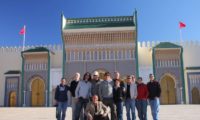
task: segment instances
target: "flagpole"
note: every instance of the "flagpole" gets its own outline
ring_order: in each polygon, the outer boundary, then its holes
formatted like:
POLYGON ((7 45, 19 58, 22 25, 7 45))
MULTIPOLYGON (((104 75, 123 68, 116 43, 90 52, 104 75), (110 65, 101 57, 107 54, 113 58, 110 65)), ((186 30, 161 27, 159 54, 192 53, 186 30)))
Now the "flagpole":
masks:
POLYGON ((180 46, 182 43, 182 31, 180 27, 180 46))
MULTIPOLYGON (((25 48, 25 36, 26 32, 23 34, 23 52, 25 48)), ((24 24, 24 30, 26 31, 26 26, 24 24)))

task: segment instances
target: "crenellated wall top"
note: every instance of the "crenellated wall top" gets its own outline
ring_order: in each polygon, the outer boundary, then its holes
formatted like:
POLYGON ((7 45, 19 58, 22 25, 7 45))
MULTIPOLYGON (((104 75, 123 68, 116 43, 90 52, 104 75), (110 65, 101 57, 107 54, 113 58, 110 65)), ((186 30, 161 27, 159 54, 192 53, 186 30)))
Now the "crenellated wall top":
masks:
MULTIPOLYGON (((173 43, 177 45, 179 45, 185 47, 196 47, 194 46, 200 47, 200 41, 195 41, 192 40, 188 41, 181 41, 183 42, 177 41, 167 41, 173 43)), ((143 48, 151 48, 159 44, 161 41, 138 41, 138 47, 143 48)))
MULTIPOLYGON (((54 52, 57 51, 62 51, 62 47, 64 47, 60 44, 55 44, 57 45, 37 45, 27 46, 26 45, 25 50, 31 49, 29 48, 41 47, 45 47, 54 52)), ((186 47, 200 47, 200 41, 194 41, 190 40, 192 41, 182 41, 184 42, 177 41, 171 42, 174 43, 181 46, 186 47)), ((151 48, 159 44, 162 41, 138 41, 138 47, 141 48, 151 48)), ((22 46, 1 46, 0 49, 1 54, 3 52, 21 52, 22 50, 22 46)))
MULTIPOLYGON (((61 51, 62 49, 62 45, 58 45, 60 44, 56 45, 39 45, 25 46, 25 50, 26 50, 37 47, 45 47, 54 52, 55 51, 61 51)), ((23 46, 8 46, 10 47, 6 46, 1 46, 0 48, 0 52, 21 52, 23 48, 21 47, 23 46)))

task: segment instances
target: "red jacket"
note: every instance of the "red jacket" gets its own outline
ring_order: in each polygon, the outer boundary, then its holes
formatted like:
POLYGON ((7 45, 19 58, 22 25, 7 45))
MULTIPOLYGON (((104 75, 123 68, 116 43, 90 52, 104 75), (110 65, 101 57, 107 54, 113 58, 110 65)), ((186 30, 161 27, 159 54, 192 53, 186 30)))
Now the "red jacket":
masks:
POLYGON ((139 100, 146 100, 148 97, 148 90, 147 86, 143 83, 139 84, 138 83, 137 88, 138 95, 137 98, 139 100))

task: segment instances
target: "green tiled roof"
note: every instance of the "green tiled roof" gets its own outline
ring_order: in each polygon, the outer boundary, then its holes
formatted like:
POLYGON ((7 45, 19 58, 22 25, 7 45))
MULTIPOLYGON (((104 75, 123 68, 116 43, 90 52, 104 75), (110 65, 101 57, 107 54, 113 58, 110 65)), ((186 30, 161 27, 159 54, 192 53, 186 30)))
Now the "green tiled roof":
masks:
POLYGON ((155 46, 154 48, 182 48, 182 47, 173 43, 167 42, 161 42, 161 43, 155 46))
POLYGON ((187 70, 200 70, 200 66, 194 66, 192 67, 186 67, 187 70))
POLYGON ((132 16, 115 16, 113 17, 99 17, 83 18, 66 18, 66 24, 64 28, 65 29, 74 29, 89 28, 93 28, 110 27, 122 27, 131 26, 135 26, 134 19, 134 17, 132 16))
POLYGON ((18 70, 11 70, 9 71, 8 71, 5 73, 3 74, 18 74, 22 73, 18 70))
POLYGON ((43 47, 37 47, 27 50, 23 51, 23 53, 32 52, 48 52, 49 50, 47 48, 43 47))

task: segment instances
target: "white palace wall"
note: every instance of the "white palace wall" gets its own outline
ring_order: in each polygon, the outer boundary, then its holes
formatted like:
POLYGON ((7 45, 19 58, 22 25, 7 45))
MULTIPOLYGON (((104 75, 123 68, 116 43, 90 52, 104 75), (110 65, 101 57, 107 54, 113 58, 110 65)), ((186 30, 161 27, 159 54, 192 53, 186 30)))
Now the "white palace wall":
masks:
POLYGON ((183 47, 183 52, 184 56, 183 54, 184 63, 184 67, 195 67, 193 66, 199 67, 200 65, 200 42, 198 41, 185 41, 185 43, 184 41, 182 45, 183 47))
MULTIPOLYGON (((0 106, 3 106, 4 104, 5 83, 5 77, 4 73, 11 70, 17 70, 21 71, 22 60, 21 55, 22 48, 20 47, 0 47, 0 106)), ((55 71, 55 69, 59 69, 59 71, 62 67, 62 46, 60 45, 40 45, 41 48, 41 46, 46 47, 50 50, 52 54, 51 55, 51 70, 55 71)), ((59 78, 57 77, 53 77, 57 79, 52 79, 51 81, 52 85, 53 83, 57 84, 57 81, 60 81, 60 75, 59 78)), ((38 46, 26 46, 25 50, 36 47, 40 47, 38 46)), ((60 74, 60 72, 58 73, 60 74)))
MULTIPOLYGON (((20 47, 0 47, 0 106, 4 105, 5 77, 4 73, 10 70, 20 70, 21 72, 21 61, 22 63, 21 56, 21 52, 22 48, 20 47)), ((156 45, 160 43, 161 42, 156 42, 153 41, 149 42, 138 42, 138 46, 139 72, 139 76, 143 77, 145 84, 148 80, 148 75, 149 73, 153 73, 152 54, 152 48, 156 45)), ((187 82, 186 72, 185 68, 188 67, 199 67, 200 65, 200 61, 199 63, 200 57, 199 53, 200 49, 200 43, 198 42, 189 41, 185 41, 182 43, 174 42, 175 44, 182 45, 183 47, 183 55, 184 69, 186 85, 186 91, 187 91, 187 82)), ((40 46, 47 47, 52 52, 51 57, 51 76, 50 80, 51 82, 50 84, 51 90, 58 84, 62 75, 62 62, 63 56, 62 45, 42 45, 40 46)), ((26 49, 34 48, 39 46, 27 46, 26 49)), ((186 92, 186 97, 187 96, 188 93, 189 92, 186 92)), ((187 99, 188 102, 188 97, 187 99)))
POLYGON ((16 48, 18 47, 10 48, 6 47, 4 48, 0 48, 0 106, 3 106, 4 104, 4 100, 5 86, 4 88, 5 84, 5 78, 4 73, 10 70, 21 70, 21 56, 20 49, 22 48, 16 48))

